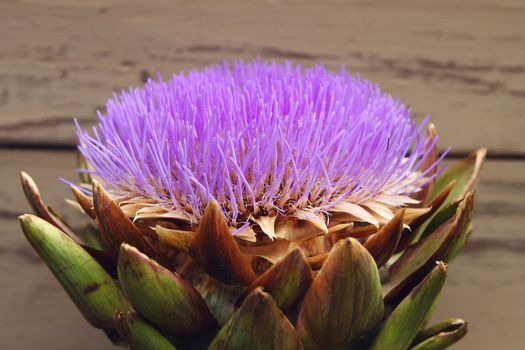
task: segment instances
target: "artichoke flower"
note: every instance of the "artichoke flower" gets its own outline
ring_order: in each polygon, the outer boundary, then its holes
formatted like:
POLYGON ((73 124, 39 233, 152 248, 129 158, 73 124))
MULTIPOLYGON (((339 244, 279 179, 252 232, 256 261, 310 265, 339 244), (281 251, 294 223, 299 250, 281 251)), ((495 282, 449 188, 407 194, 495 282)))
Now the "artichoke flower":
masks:
POLYGON ((112 97, 94 130, 87 132, 77 125, 80 183, 69 183, 77 206, 94 221, 85 230, 75 230, 43 202, 36 184, 25 172, 21 176, 23 189, 36 215, 21 215, 22 231, 88 321, 108 334, 113 343, 138 350, 149 349, 444 349, 465 336, 467 324, 459 318, 428 326, 450 264, 470 236, 474 190, 486 152, 482 148, 453 166, 445 167, 446 152, 438 153, 436 128, 427 121, 416 123, 407 105, 365 80, 351 75, 344 69, 330 73, 321 66, 305 69, 293 64, 257 61, 224 63, 206 69, 148 81, 143 89, 130 89, 112 97))

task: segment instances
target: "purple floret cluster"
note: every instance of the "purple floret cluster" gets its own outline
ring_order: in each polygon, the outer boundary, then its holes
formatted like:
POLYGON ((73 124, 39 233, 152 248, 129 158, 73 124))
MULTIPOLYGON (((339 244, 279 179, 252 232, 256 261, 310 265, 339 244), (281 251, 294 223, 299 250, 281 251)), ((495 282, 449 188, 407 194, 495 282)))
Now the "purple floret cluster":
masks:
POLYGON ((92 171, 111 192, 123 197, 148 199, 170 210, 187 212, 198 221, 208 201, 214 199, 233 224, 244 221, 251 215, 271 212, 290 213, 297 209, 326 211, 343 200, 358 204, 379 194, 408 195, 431 179, 426 173, 438 166, 439 160, 424 172, 418 172, 421 161, 434 145, 425 136, 425 122, 417 125, 405 103, 381 91, 377 86, 346 71, 331 72, 320 66, 305 68, 288 62, 282 63, 257 61, 225 63, 176 75, 167 80, 149 80, 143 88, 131 88, 108 100, 106 114, 99 113, 99 124, 90 134, 78 127, 79 149, 92 167, 92 171))

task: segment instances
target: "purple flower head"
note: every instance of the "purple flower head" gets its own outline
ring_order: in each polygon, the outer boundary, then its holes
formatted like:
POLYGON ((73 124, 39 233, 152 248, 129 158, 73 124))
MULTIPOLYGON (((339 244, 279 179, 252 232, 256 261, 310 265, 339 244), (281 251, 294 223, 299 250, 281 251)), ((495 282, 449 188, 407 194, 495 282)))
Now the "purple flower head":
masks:
POLYGON ((377 86, 342 69, 336 73, 327 71, 321 66, 306 68, 287 62, 283 64, 258 61, 225 63, 197 71, 175 75, 169 80, 148 81, 143 89, 132 88, 108 101, 106 115, 99 114, 99 126, 90 134, 78 128, 79 148, 89 163, 93 172, 123 206, 138 208, 134 214, 154 213, 198 222, 207 203, 212 199, 217 202, 233 227, 240 227, 254 218, 276 214, 314 221, 311 216, 328 220, 331 212, 345 212, 369 222, 382 215, 388 217, 392 209, 415 201, 409 197, 431 179, 441 158, 422 171, 421 163, 432 149, 437 140, 426 138, 425 121, 418 126, 411 116, 409 108, 401 101, 381 91, 377 86))

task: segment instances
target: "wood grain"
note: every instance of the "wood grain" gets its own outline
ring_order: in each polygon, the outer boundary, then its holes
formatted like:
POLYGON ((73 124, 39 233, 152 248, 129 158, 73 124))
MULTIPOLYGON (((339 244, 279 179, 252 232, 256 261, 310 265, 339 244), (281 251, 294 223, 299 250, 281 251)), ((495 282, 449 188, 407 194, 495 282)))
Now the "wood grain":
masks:
MULTIPOLYGON (((19 186, 18 172, 25 169, 35 178, 47 202, 63 212, 68 220, 79 223, 85 220, 62 200, 71 193, 57 179, 58 175, 74 180, 75 159, 72 152, 2 150, 1 146, 70 147, 76 145, 72 118, 77 117, 83 126, 91 125, 111 94, 129 86, 139 86, 158 71, 165 77, 227 59, 289 59, 308 66, 321 63, 334 70, 343 64, 408 102, 419 119, 430 113, 437 126, 442 147, 449 145, 459 154, 485 145, 493 155, 525 156, 525 23, 525 3, 521 0, 444 0, 437 2, 413 0, 336 1, 227 0, 219 3, 211 1, 127 0, 76 2, 65 0, 1 0, 0 5, 0 140, 0 289, 0 347, 8 349, 112 349, 105 335, 87 325, 61 288, 24 239, 16 219, 18 215, 29 210, 19 186)), ((454 349, 518 349, 522 347, 522 331, 524 327, 525 255, 525 162, 489 161, 484 170, 479 189, 474 218, 475 232, 465 250, 451 267, 447 283, 434 317, 435 321, 451 317, 462 317, 469 321, 470 334, 454 349)))
POLYGON ((436 2, 414 0, 338 1, 248 1, 234 0, 218 2, 210 1, 148 1, 128 0, 76 2, 65 0, 3 0, 0 4, 0 31, 2 38, 0 49, 0 145, 75 145, 72 117, 77 117, 84 126, 94 123, 95 110, 103 108, 111 93, 128 86, 137 86, 158 71, 165 76, 227 59, 260 57, 279 59, 291 59, 309 66, 322 62, 334 70, 342 64, 379 84, 386 90, 406 100, 419 117, 431 114, 441 136, 440 145, 451 145, 456 152, 465 152, 484 145, 494 154, 524 155, 525 67, 525 2, 518 0, 444 0, 436 2))
MULTIPOLYGON (((524 225, 525 201, 525 162, 507 161, 489 161, 482 174, 475 210, 473 237, 460 256, 450 268, 448 280, 434 319, 436 321, 452 317, 462 317, 469 321, 470 334, 454 349, 521 349, 524 323, 525 300, 522 296, 525 286, 525 238, 524 225)), ((56 179, 59 175, 75 181, 75 158, 73 152, 25 151, 5 151, 0 151, 0 178, 3 184, 0 190, 0 284, 1 288, 0 309, 0 337, 4 349, 30 349, 36 347, 43 349, 111 349, 109 342, 102 333, 91 328, 82 318, 54 278, 32 250, 22 235, 16 219, 19 214, 30 211, 19 186, 18 174, 20 170, 27 170, 39 185, 45 200, 63 213, 68 220, 79 224, 83 220, 78 213, 64 202, 64 197, 72 197, 67 188, 56 179)))

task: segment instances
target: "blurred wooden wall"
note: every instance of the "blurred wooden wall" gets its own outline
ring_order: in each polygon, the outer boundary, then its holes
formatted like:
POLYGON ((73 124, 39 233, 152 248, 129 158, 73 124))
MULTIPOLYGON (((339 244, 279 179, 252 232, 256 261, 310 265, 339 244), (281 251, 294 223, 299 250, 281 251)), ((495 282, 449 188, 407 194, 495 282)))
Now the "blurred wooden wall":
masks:
POLYGON ((525 206, 525 2, 521 0, 287 1, 135 1, 1 0, 0 9, 0 173, 3 184, 0 188, 0 287, 0 339, 8 349, 110 349, 109 344, 102 334, 89 328, 20 234, 15 216, 29 210, 18 187, 17 173, 23 169, 31 172, 48 201, 63 209, 69 218, 76 215, 62 203, 67 191, 56 179, 57 175, 73 178, 75 137, 72 118, 76 117, 84 127, 95 123, 96 110, 103 110, 105 102, 112 94, 128 86, 139 86, 149 77, 160 73, 165 76, 229 59, 289 59, 307 66, 322 63, 333 70, 343 64, 350 70, 378 83, 383 89, 408 101, 418 119, 430 114, 440 133, 441 147, 452 146, 452 155, 461 156, 480 146, 489 147, 489 158, 479 189, 474 235, 466 250, 453 267, 436 318, 463 317, 470 321, 470 334, 456 349, 518 349, 521 345, 521 331, 525 325, 525 257, 525 234, 523 230, 525 206))

